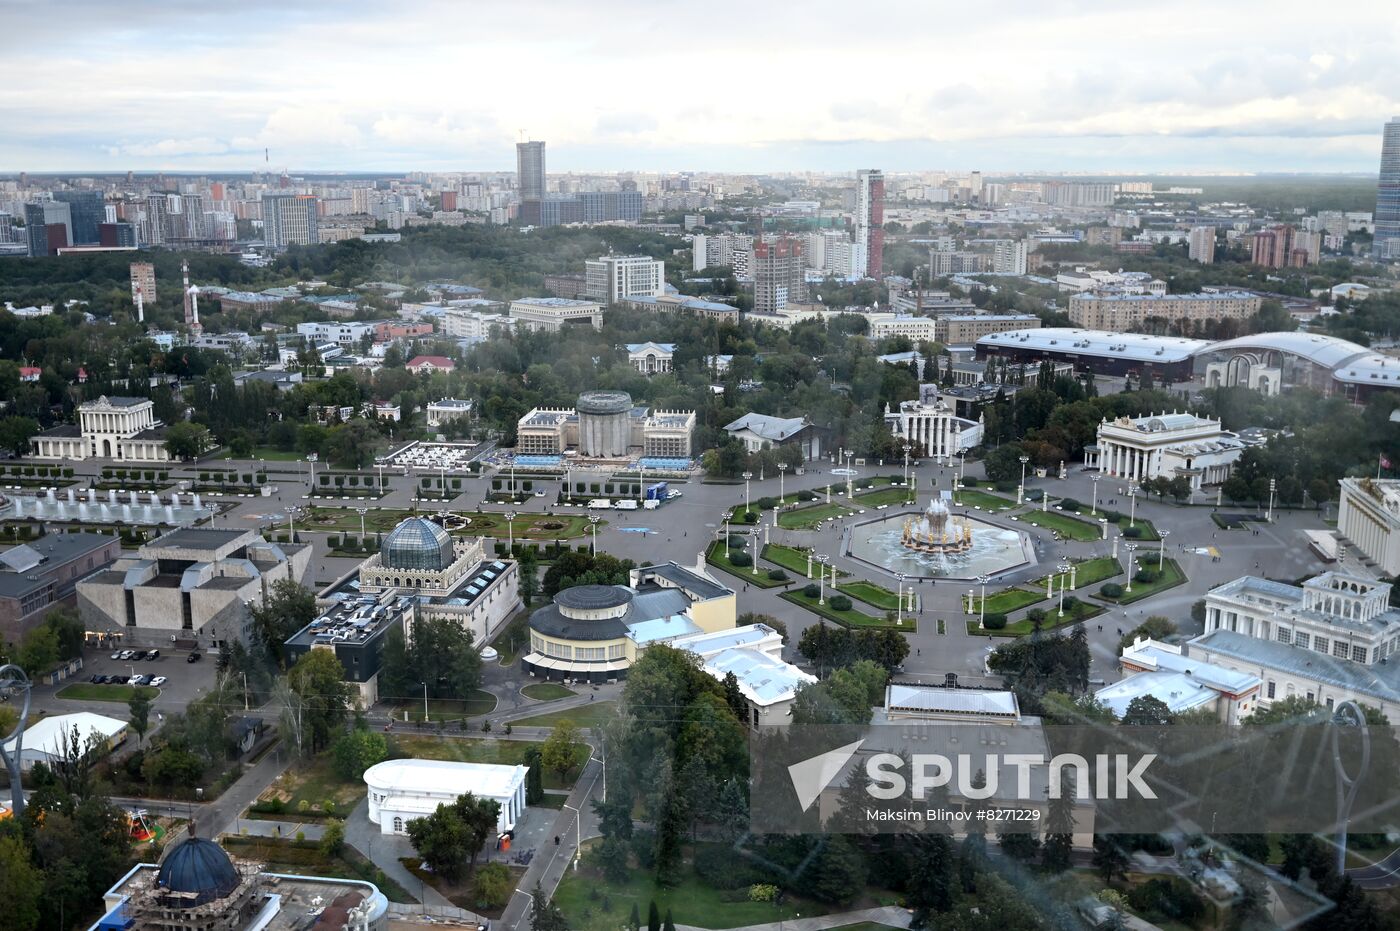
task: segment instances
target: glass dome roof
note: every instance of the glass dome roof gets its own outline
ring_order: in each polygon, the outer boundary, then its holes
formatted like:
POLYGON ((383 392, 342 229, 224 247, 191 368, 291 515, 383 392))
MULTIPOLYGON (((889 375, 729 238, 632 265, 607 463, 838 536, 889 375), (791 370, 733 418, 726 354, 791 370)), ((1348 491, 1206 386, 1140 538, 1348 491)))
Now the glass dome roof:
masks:
POLYGON ((187 903, 191 907, 223 898, 235 890, 240 882, 240 877, 226 853, 218 844, 202 838, 190 837, 169 852, 162 863, 157 878, 158 886, 169 891, 195 894, 195 899, 187 903))
POLYGON ((384 541, 381 550, 381 562, 384 567, 397 569, 440 570, 448 568, 455 559, 451 536, 439 525, 420 517, 407 518, 397 526, 384 541))

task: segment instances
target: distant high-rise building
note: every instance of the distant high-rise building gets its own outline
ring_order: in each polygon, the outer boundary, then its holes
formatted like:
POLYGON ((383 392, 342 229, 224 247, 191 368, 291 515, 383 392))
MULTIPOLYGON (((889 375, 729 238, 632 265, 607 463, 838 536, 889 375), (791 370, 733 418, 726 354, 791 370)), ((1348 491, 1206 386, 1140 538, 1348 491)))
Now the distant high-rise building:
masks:
POLYGON ((1382 260, 1400 258, 1400 117, 1394 117, 1386 124, 1384 129, 1373 232, 1373 256, 1382 260))
POLYGON ((776 313, 789 305, 802 302, 805 296, 805 267, 801 241, 793 237, 781 236, 771 241, 757 241, 753 250, 754 308, 755 313, 776 313))
POLYGON ((145 217, 141 227, 141 238, 144 245, 162 245, 170 238, 169 199, 165 194, 153 194, 147 197, 145 207, 145 217))
POLYGON ((545 142, 540 141, 517 142, 517 182, 521 201, 543 201, 546 187, 545 142))
POLYGON ((643 255, 625 256, 609 255, 585 262, 585 298, 608 304, 615 304, 627 299, 637 297, 659 297, 665 294, 664 262, 643 255))
POLYGON ((1027 273, 1027 242, 1023 240, 998 240, 994 246, 993 261, 992 269, 994 273, 1007 275, 1022 276, 1027 273))
POLYGON ((99 225, 99 244, 105 247, 138 247, 137 230, 133 224, 126 222, 107 222, 99 225))
POLYGON ((141 291, 143 302, 154 305, 157 299, 155 268, 153 263, 145 262, 135 262, 130 264, 130 280, 133 303, 136 298, 137 291, 141 291))
POLYGON ((43 205, 38 203, 26 203, 24 207, 25 230, 28 244, 28 256, 33 257, 49 256, 46 225, 43 205))
POLYGON ((855 214, 855 242, 865 258, 865 276, 878 279, 882 274, 884 231, 884 182, 882 170, 875 169, 857 171, 855 214))
POLYGON ((1189 259, 1205 264, 1212 264, 1214 260, 1214 255, 1216 231, 1214 226, 1198 226, 1191 229, 1189 240, 1189 259))
POLYGON ((311 245, 319 243, 319 231, 317 197, 310 195, 285 194, 273 194, 262 197, 263 229, 264 244, 269 248, 282 249, 289 245, 311 245))
POLYGON ((1286 225, 1277 225, 1254 233, 1252 246, 1251 261, 1255 264, 1271 268, 1282 268, 1290 266, 1295 231, 1293 227, 1286 225))
POLYGON ((72 244, 97 244, 99 240, 98 226, 105 220, 104 198, 101 192, 93 191, 60 191, 53 194, 54 200, 68 205, 70 211, 72 244))

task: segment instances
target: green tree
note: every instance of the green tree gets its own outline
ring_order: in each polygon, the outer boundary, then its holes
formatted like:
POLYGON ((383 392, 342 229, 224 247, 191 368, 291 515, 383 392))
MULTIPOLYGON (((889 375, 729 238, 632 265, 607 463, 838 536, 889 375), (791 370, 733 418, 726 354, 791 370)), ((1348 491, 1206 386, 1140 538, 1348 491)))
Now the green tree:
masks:
POLYGON ((315 753, 328 746, 332 734, 345 723, 350 710, 352 689, 344 680, 344 668, 332 651, 315 649, 302 654, 287 674, 288 685, 300 700, 302 723, 304 734, 303 752, 315 753))
POLYGON ((199 424, 183 421, 169 425, 165 435, 166 447, 171 457, 180 460, 189 460, 197 458, 210 446, 209 430, 199 424))
POLYGON ((559 722, 545 741, 541 749, 541 762, 546 769, 554 771, 562 778, 577 765, 579 754, 582 746, 577 726, 571 721, 566 719, 559 722))
POLYGON ((294 580, 283 578, 273 583, 269 594, 262 605, 254 604, 251 610, 252 640, 271 666, 280 666, 282 647, 286 640, 313 620, 316 614, 314 593, 294 580))
POLYGON ((1141 695, 1131 700, 1124 712, 1121 723, 1125 725, 1146 726, 1163 726, 1172 724, 1174 718, 1169 708, 1162 700, 1150 695, 1141 695))
POLYGON ((149 716, 151 709, 152 700, 140 691, 134 691, 128 702, 130 717, 130 726, 138 735, 138 747, 149 729, 149 716))
POLYGON ((345 838, 345 828, 343 819, 328 819, 319 846, 319 850, 324 857, 331 858, 338 857, 344 848, 345 838))
POLYGON ((474 873, 472 885, 472 901, 475 908, 493 910, 503 908, 509 899, 513 886, 510 870, 503 863, 487 863, 474 873))
POLYGON ((23 455, 29 453, 29 440, 41 430, 38 422, 29 417, 17 416, 0 417, 0 448, 6 449, 17 455, 23 455))
POLYGON ((0 836, 0 901, 4 902, 3 917, 0 917, 0 928, 4 931, 28 931, 39 926, 39 904, 44 894, 44 877, 30 859, 30 854, 22 838, 18 836, 0 836))
POLYGON ((468 855, 469 835, 468 828, 452 805, 441 804, 430 815, 408 821, 407 832, 414 849, 433 873, 451 881, 460 877, 465 867, 468 855))
POLYGON ((1128 855, 1115 836, 1095 834, 1093 842, 1092 863, 1104 882, 1111 884, 1115 878, 1121 878, 1125 875, 1130 862, 1128 855))
POLYGON ((366 727, 358 726, 336 738, 331 748, 337 774, 343 779, 350 782, 359 782, 368 768, 388 758, 388 744, 383 734, 371 731, 366 727))
POLYGON ((820 901, 842 905, 852 900, 863 891, 866 877, 865 865, 857 849, 842 834, 831 834, 824 837, 825 843, 805 872, 803 888, 808 895, 820 901))
POLYGON ((44 625, 32 629, 24 638, 18 654, 18 663, 31 678, 50 670, 59 662, 60 656, 58 633, 51 627, 44 625))

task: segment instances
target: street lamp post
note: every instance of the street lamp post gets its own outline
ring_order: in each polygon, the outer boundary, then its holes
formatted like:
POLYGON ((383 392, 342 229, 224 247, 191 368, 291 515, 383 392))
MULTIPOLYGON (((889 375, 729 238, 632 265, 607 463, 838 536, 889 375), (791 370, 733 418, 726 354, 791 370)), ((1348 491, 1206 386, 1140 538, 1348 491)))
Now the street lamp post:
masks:
POLYGON ((1135 525, 1135 506, 1137 491, 1137 484, 1130 484, 1128 490, 1128 495, 1130 499, 1130 527, 1135 525))
POLYGON ((829 558, 828 554, 817 554, 816 559, 819 565, 819 605, 825 605, 824 590, 826 575, 826 568, 829 558))
POLYGON ((366 534, 365 519, 368 512, 368 508, 357 508, 356 511, 360 520, 360 526, 361 532, 360 536, 362 545, 366 534))
POLYGON ((1025 483, 1026 467, 1029 461, 1029 456, 1023 455, 1018 458, 1021 464, 1021 473, 1020 484, 1018 490, 1018 504, 1024 503, 1025 489, 1025 483))
POLYGON ((597 525, 602 519, 596 516, 590 516, 589 521, 591 526, 592 536, 592 555, 596 557, 597 553, 596 532, 597 525))
POLYGON ((516 512, 512 511, 508 511, 503 515, 507 521, 508 543, 507 556, 513 554, 513 521, 518 516, 516 512))
POLYGON ((910 484, 909 458, 912 447, 906 443, 902 448, 904 456, 904 481, 909 494, 909 499, 912 504, 913 496, 913 490, 910 484))
POLYGON ((1272 522, 1272 513, 1274 505, 1276 486, 1276 480, 1271 478, 1269 482, 1269 504, 1266 518, 1266 522, 1272 522))
POLYGON ((1097 486, 1101 478, 1098 474, 1091 476, 1092 491, 1091 516, 1097 516, 1097 486))
POLYGON ((428 692, 428 685, 426 681, 422 682, 424 693, 424 723, 427 724, 429 719, 428 692))
POLYGON ((758 558, 761 552, 761 548, 758 542, 758 533, 756 527, 749 532, 754 548, 752 552, 751 569, 751 574, 756 576, 758 573, 758 558))
POLYGON ((730 546, 729 539, 730 535, 729 530, 729 522, 727 516, 724 522, 723 529, 725 544, 725 558, 727 562, 730 557, 730 546))
POLYGON ((565 804, 560 807, 573 811, 576 816, 576 842, 572 868, 577 871, 581 855, 581 814, 580 810, 572 806, 565 804))
POLYGON ((1064 600, 1066 579, 1065 576, 1070 570, 1070 565, 1066 563, 1060 563, 1057 568, 1060 575, 1058 617, 1064 618, 1064 600))
POLYGON ((301 509, 294 505, 290 505, 287 510, 289 526, 289 532, 290 542, 296 543, 294 521, 295 516, 301 509))
POLYGON ((1159 572, 1163 570, 1164 560, 1165 539, 1172 532, 1168 530, 1159 530, 1160 541, 1159 546, 1159 564, 1158 566, 1159 572))
POLYGON ((778 463, 778 467, 780 474, 780 487, 779 506, 785 503, 785 474, 789 467, 788 463, 778 463))
POLYGON ((747 516, 751 509, 750 482, 754 474, 750 471, 746 471, 741 474, 745 484, 745 520, 747 520, 747 516))
POLYGON ((897 596, 897 626, 902 626, 903 602, 903 583, 907 575, 902 572, 897 572, 896 575, 898 591, 897 596))
POLYGON ((1134 541, 1129 541, 1124 544, 1124 548, 1127 552, 1128 574, 1126 590, 1127 594, 1132 592, 1132 581, 1136 566, 1133 556, 1133 553, 1138 546, 1134 541))
POLYGON ((979 629, 984 629, 985 623, 986 595, 986 585, 990 581, 990 577, 986 575, 980 575, 976 578, 980 585, 981 589, 980 609, 979 614, 979 629))

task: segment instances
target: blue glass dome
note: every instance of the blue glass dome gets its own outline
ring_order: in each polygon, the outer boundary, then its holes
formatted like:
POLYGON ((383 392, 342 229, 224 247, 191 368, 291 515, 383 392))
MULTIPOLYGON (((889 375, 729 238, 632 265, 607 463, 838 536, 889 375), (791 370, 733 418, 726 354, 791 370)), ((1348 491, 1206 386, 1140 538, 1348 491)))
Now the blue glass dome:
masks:
POLYGON ((414 517, 406 519, 397 526, 384 541, 381 550, 381 564, 387 568, 410 570, 444 570, 455 560, 451 536, 441 526, 423 518, 414 517))
POLYGON ((174 892, 195 894, 196 898, 186 903, 191 907, 226 897, 236 889, 241 881, 238 873, 225 852, 218 844, 202 838, 190 837, 182 842, 167 854, 159 870, 157 881, 158 887, 174 892))

